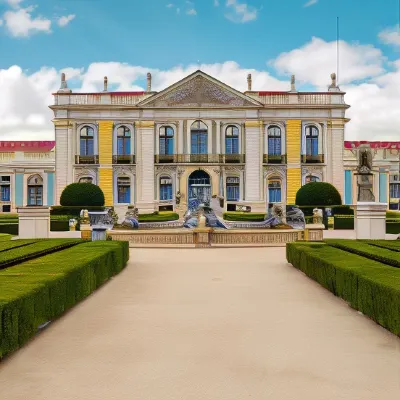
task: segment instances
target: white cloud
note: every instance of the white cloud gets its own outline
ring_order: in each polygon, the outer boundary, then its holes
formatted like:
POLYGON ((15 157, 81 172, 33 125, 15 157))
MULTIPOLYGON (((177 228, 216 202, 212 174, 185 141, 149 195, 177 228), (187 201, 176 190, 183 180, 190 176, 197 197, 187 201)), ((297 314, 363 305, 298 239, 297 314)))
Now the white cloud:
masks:
POLYGON ((68 25, 75 17, 75 15, 73 14, 72 14, 65 16, 61 16, 58 20, 57 22, 60 27, 64 27, 68 25))
POLYGON ((187 10, 186 14, 189 15, 193 16, 197 15, 197 11, 193 8, 192 8, 188 10, 187 10))
POLYGON ((240 23, 245 23, 257 19, 258 11, 255 7, 251 6, 246 3, 241 3, 237 0, 226 0, 226 6, 229 10, 225 15, 225 17, 233 22, 240 23))
POLYGON ((41 32, 51 33, 51 21, 48 19, 41 16, 33 17, 32 14, 35 8, 34 6, 30 6, 26 8, 21 8, 14 11, 9 11, 5 12, 3 16, 6 27, 11 35, 15 37, 27 37, 34 33, 41 32))
POLYGON ((309 0, 308 2, 304 4, 304 7, 309 7, 318 3, 319 0, 309 0))
POLYGON ((174 4, 172 3, 170 3, 165 6, 168 8, 173 8, 174 6, 174 4))
POLYGON ((6 0, 6 1, 11 7, 18 8, 22 2, 24 0, 6 0))
POLYGON ((384 30, 379 33, 379 37, 382 42, 386 44, 397 46, 400 46, 400 25, 390 28, 388 28, 384 30))
POLYGON ((219 0, 214 0, 214 5, 215 7, 219 7, 220 3, 219 0))

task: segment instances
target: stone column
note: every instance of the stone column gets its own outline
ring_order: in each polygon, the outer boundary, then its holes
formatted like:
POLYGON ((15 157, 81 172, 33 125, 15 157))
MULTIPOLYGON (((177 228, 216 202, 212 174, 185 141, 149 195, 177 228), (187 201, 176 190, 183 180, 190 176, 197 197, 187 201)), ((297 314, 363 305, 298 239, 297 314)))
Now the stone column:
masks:
POLYGON ((56 195, 55 204, 59 206, 60 197, 63 190, 69 183, 72 183, 72 175, 70 178, 70 168, 72 172, 72 165, 75 161, 73 159, 73 151, 69 147, 68 138, 70 123, 67 121, 54 120, 55 130, 55 139, 57 144, 55 152, 56 176, 56 195))
POLYGON ((154 162, 154 121, 139 121, 137 125, 138 127, 137 170, 137 207, 140 213, 153 213, 155 208, 155 192, 154 183, 155 179, 154 162))
POLYGON ((177 153, 179 154, 183 154, 184 152, 184 148, 183 144, 184 140, 184 132, 183 127, 184 129, 184 123, 183 121, 179 121, 178 132, 177 136, 178 148, 177 153))
POLYGON ((344 167, 343 163, 344 143, 344 120, 333 120, 331 123, 332 130, 331 131, 332 138, 331 155, 330 163, 332 167, 332 179, 331 183, 335 186, 343 198, 344 192, 344 167))
POLYGON ((222 154, 221 149, 221 122, 218 120, 216 120, 216 154, 222 154))

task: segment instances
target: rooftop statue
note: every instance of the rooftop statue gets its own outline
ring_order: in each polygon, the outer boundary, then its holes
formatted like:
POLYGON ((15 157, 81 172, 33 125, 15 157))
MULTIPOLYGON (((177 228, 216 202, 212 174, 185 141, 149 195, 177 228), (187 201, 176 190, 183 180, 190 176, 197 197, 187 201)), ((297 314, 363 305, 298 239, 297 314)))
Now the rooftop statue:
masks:
POLYGON ((358 188, 358 196, 357 200, 360 202, 375 202, 375 197, 373 193, 373 177, 371 172, 372 168, 372 154, 370 149, 364 149, 359 151, 359 164, 357 169, 358 173, 358 182, 357 180, 358 188))

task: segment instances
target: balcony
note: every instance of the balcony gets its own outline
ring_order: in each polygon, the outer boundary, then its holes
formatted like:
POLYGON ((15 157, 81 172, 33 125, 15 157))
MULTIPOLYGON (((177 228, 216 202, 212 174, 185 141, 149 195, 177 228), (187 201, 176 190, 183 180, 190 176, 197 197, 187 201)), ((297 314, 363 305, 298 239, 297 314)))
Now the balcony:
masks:
POLYGON ((223 163, 245 163, 245 154, 182 154, 175 154, 173 155, 155 155, 155 164, 162 163, 214 163, 218 164, 223 163))
POLYGON ((135 155, 114 155, 113 158, 113 164, 135 164, 135 155))
POLYGON ((311 164, 325 163, 324 162, 324 156, 323 154, 319 154, 317 155, 302 155, 301 157, 302 163, 311 164))
POLYGON ((99 162, 99 157, 98 155, 86 156, 76 155, 75 158, 75 164, 98 164, 99 162))
POLYGON ((286 155, 272 155, 264 154, 263 159, 263 163, 266 164, 285 164, 287 163, 286 159, 286 155))

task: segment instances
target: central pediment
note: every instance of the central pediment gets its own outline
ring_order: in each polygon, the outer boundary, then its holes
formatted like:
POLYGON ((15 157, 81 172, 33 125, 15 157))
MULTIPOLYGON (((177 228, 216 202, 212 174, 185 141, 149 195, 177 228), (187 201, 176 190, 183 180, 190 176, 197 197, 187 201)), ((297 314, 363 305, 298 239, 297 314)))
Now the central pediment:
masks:
POLYGON ((247 96, 200 71, 198 71, 193 74, 155 95, 148 98, 139 104, 138 107, 161 108, 204 108, 227 107, 260 107, 261 104, 255 100, 247 96))

